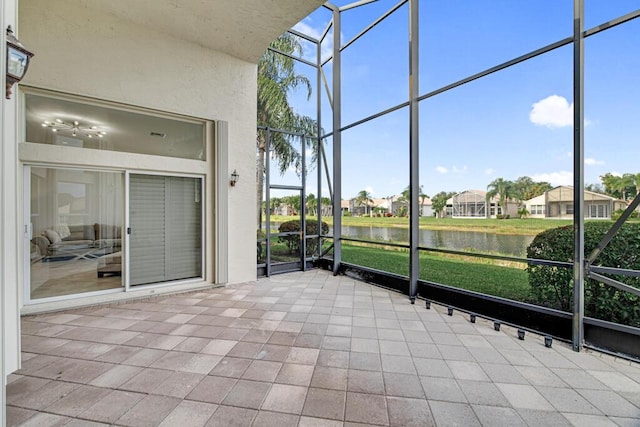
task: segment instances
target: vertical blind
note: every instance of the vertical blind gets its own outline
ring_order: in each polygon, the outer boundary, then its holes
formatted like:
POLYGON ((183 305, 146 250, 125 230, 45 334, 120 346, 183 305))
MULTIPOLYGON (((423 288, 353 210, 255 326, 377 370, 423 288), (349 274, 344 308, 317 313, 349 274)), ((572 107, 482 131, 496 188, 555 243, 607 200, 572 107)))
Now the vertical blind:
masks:
POLYGON ((130 177, 130 285, 137 285, 192 278, 202 276, 202 221, 201 182, 199 178, 160 176, 133 174, 130 177))

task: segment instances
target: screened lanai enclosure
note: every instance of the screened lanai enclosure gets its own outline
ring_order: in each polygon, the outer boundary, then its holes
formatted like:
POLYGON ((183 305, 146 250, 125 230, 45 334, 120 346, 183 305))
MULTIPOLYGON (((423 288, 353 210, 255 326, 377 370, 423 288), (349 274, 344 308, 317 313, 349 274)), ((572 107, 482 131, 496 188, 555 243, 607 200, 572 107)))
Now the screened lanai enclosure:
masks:
POLYGON ((496 328, 506 324, 571 343, 576 352, 585 346, 640 360, 640 250, 638 137, 640 128, 640 1, 548 0, 533 2, 498 2, 487 0, 470 2, 361 0, 328 2, 285 34, 293 48, 270 47, 268 55, 290 65, 298 83, 285 88, 295 125, 289 127, 258 119, 258 276, 322 267, 407 294, 409 302, 429 307, 435 302, 469 314, 470 322, 478 316, 493 320, 496 328), (557 208, 541 196, 555 188, 568 189, 561 220, 548 214, 557 208), (602 176, 626 177, 628 191, 617 192, 602 176), (408 206, 401 216, 392 210, 390 200, 400 200, 408 206), (600 198, 608 200, 600 213, 589 204, 600 198), (411 214, 424 211, 425 200, 430 200, 432 217, 411 214))

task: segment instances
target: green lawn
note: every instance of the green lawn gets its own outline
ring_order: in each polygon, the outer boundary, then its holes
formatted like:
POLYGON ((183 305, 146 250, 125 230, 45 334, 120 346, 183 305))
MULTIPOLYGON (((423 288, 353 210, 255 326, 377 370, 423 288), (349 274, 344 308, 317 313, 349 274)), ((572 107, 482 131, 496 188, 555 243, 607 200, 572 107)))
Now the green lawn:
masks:
MULTIPOLYGON (((507 265, 499 265, 494 261, 473 261, 467 257, 463 258, 436 254, 420 253, 420 279, 487 294, 525 302, 529 300, 529 288, 525 264, 511 263, 507 265)), ((409 266, 408 251, 388 250, 342 243, 342 261, 349 263, 372 268, 405 276, 408 276, 409 266)))

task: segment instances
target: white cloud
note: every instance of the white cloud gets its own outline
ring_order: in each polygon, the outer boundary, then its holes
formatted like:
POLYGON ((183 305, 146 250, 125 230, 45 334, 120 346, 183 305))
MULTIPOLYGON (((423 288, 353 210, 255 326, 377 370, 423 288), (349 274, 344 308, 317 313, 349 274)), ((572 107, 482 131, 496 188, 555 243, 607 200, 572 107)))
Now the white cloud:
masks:
POLYGON ((496 170, 492 168, 489 168, 485 169, 484 173, 487 175, 493 175, 496 171, 496 170))
POLYGON ((542 173, 533 175, 531 178, 535 181, 540 181, 549 182, 552 186, 567 185, 573 185, 573 173, 570 171, 557 171, 559 172, 542 173))
POLYGON ((377 194, 376 193, 372 186, 366 186, 365 189, 369 194, 373 195, 377 194))
POLYGON ((566 98, 554 94, 537 102, 532 105, 532 109, 529 114, 529 118, 531 122, 537 125, 553 128, 572 126, 573 122, 573 103, 570 104, 566 98))
POLYGON ((436 169, 437 172, 441 174, 444 174, 448 173, 448 169, 446 167, 442 166, 437 166, 436 169))
MULTIPOLYGON (((312 19, 308 17, 297 23, 293 28, 294 30, 307 35, 315 39, 319 40, 325 27, 319 28, 315 28, 312 24, 312 19)), ((333 54, 333 30, 331 29, 325 38, 321 48, 321 58, 323 59, 327 58, 333 54)), ((301 40, 302 47, 304 52, 303 56, 316 58, 316 45, 306 40, 301 40)))
POLYGON ((593 158, 585 158, 584 161, 585 165, 602 165, 606 162, 599 160, 597 160, 593 158))
POLYGON ((612 175, 617 177, 621 177, 624 175, 621 173, 616 171, 612 171, 611 174, 612 175))

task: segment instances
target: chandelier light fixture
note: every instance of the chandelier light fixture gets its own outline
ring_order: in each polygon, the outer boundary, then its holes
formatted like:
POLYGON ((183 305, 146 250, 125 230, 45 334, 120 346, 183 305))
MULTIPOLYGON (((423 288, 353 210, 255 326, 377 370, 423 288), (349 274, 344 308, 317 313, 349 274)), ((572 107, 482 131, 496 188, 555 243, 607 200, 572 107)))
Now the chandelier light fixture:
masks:
POLYGON ((104 131, 99 130, 97 126, 86 127, 81 125, 79 121, 76 120, 72 122, 66 122, 60 119, 56 119, 53 121, 44 121, 41 126, 50 128, 52 132, 56 132, 70 134, 75 137, 79 135, 90 138, 103 138, 107 133, 104 131))

